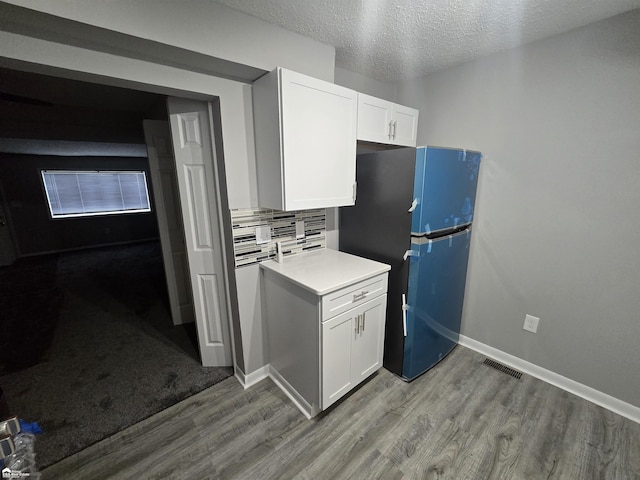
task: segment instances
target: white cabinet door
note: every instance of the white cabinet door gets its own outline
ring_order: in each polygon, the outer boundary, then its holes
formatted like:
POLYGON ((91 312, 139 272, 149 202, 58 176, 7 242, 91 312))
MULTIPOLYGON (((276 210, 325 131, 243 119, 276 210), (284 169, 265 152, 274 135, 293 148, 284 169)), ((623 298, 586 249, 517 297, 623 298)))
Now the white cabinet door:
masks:
POLYGON ((392 121, 393 107, 393 103, 374 97, 359 93, 358 96, 358 114, 357 139, 363 141, 389 143, 392 141, 392 130, 393 126, 392 121))
POLYGON ((259 199, 260 207, 289 211, 294 210, 354 205, 354 197, 357 114, 357 93, 352 90, 288 70, 279 68, 257 80, 253 87, 253 96, 259 199))
POLYGON ((351 374, 352 384, 357 384, 382 367, 386 309, 386 294, 367 303, 360 308, 358 314, 360 328, 353 328, 357 333, 355 334, 352 346, 351 374))
POLYGON ((400 105, 395 104, 393 108, 393 136, 392 143, 396 145, 409 146, 416 146, 417 140, 418 111, 414 109, 400 105))
POLYGON ((354 386, 351 378, 352 340, 355 336, 355 316, 359 314, 360 310, 356 308, 335 317, 322 324, 322 403, 322 409, 325 409, 339 399, 354 386))
POLYGON ((282 128, 285 210, 292 210, 353 205, 354 199, 357 111, 357 95, 354 91, 287 70, 281 70, 282 128))

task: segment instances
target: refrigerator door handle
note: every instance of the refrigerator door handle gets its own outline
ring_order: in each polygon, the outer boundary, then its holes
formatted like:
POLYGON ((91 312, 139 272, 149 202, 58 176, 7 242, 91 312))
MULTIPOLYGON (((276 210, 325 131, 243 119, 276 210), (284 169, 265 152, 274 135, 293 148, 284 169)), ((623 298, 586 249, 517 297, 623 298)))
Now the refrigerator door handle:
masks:
POLYGON ((403 256, 403 261, 406 261, 408 257, 413 256, 418 256, 420 255, 418 251, 412 250, 406 250, 403 256))
POLYGON ((404 337, 408 336, 407 335, 407 312, 406 295, 402 293, 402 303, 403 323, 403 329, 404 337))
POLYGON ((417 208, 418 203, 418 199, 416 198, 414 198, 410 208, 409 208, 408 212, 411 213, 417 208))

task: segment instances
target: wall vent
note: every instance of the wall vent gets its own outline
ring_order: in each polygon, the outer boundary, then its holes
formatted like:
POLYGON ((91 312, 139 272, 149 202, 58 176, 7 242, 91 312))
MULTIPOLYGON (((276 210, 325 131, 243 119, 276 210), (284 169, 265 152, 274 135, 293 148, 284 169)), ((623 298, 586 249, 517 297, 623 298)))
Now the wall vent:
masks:
POLYGON ((507 374, 517 379, 521 379, 522 373, 493 360, 486 358, 483 363, 488 366, 495 369, 507 374))

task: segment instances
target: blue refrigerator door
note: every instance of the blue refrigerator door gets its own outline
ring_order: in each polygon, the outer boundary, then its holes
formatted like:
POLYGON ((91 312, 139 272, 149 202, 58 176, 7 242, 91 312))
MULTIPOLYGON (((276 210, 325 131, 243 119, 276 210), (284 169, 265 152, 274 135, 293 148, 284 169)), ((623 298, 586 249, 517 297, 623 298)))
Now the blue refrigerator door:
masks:
POLYGON ((468 255, 470 242, 470 228, 458 233, 433 240, 415 237, 411 247, 414 255, 410 257, 409 274, 406 314, 406 334, 404 346, 402 376, 410 381, 433 366, 451 351, 458 342, 459 336, 466 277, 468 255))
POLYGON ((477 181, 481 157, 480 152, 432 147, 419 147, 416 152, 416 173, 414 183, 414 197, 417 203, 412 215, 412 234, 417 235, 429 234, 457 228, 471 223, 473 218, 477 181))

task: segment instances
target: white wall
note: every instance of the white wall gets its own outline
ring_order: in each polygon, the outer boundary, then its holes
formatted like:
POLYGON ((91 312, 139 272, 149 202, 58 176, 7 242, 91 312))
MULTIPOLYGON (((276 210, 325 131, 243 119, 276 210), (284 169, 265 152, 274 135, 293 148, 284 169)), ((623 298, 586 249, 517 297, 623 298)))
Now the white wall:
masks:
POLYGON ((384 82, 339 67, 335 67, 335 73, 334 82, 339 85, 373 96, 387 100, 392 102, 396 102, 397 90, 397 84, 384 82))
POLYGON ((4 2, 113 31, 177 47, 191 51, 269 71, 280 66, 328 81, 334 81, 335 48, 286 30, 225 6, 206 0, 173 1, 169 0, 81 0, 3 0, 4 2))
POLYGON ((398 101, 421 109, 418 143, 480 149, 485 155, 481 171, 462 334, 634 405, 640 406, 640 230, 637 211, 640 199, 640 9, 562 35, 405 83, 400 89, 398 101), (526 313, 541 317, 537 335, 521 330, 526 313))

